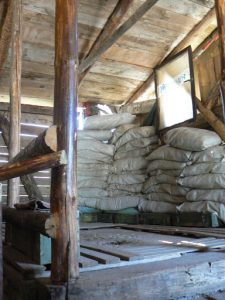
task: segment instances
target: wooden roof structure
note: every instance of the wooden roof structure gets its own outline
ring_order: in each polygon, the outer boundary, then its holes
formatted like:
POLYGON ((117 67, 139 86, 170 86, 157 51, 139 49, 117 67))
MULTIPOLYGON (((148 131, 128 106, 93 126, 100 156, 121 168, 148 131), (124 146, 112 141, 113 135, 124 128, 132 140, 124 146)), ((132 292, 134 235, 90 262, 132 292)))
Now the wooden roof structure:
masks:
MULTIPOLYGON (((149 84, 148 80, 155 66, 161 62, 172 51, 177 52, 176 46, 180 44, 179 50, 191 43, 193 51, 217 26, 213 0, 160 0, 158 1, 149 1, 151 5, 135 21, 130 28, 120 36, 116 36, 115 42, 105 51, 93 61, 92 66, 80 84, 79 93, 79 102, 89 102, 119 105, 129 102, 147 100, 153 98, 153 90, 149 84), (140 93, 136 92, 146 83, 140 93)), ((23 48, 22 71, 22 103, 37 105, 53 106, 54 82, 54 37, 55 5, 54 0, 23 0, 23 48)), ((126 22, 143 4, 146 0, 95 0, 91 1, 85 0, 80 0, 78 10, 78 41, 80 65, 84 62, 85 58, 96 52, 96 48, 102 48, 112 36, 116 30, 126 22), (97 47, 93 47, 104 29, 106 34, 101 37, 97 47)), ((0 75, 0 102, 9 101, 9 74, 10 62, 9 57, 0 75)))

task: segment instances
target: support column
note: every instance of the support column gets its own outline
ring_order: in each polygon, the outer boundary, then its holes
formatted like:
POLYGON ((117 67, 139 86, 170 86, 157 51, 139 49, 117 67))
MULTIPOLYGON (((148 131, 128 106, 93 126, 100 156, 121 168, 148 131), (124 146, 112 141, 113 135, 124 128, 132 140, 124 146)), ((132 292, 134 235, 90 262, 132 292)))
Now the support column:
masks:
MULTIPOLYGON (((12 20, 13 24, 12 42, 11 59, 11 71, 10 94, 10 125, 9 148, 9 161, 20 151, 20 130, 21 108, 21 76, 22 54, 22 0, 13 0, 13 16, 12 20)), ((15 178, 8 181, 8 206, 13 207, 15 203, 19 201, 19 188, 20 178, 15 178)))
POLYGON ((68 283, 73 282, 79 276, 78 259, 78 240, 76 214, 77 207, 76 192, 76 180, 75 169, 76 142, 74 139, 77 121, 78 66, 78 48, 77 25, 77 0, 56 0, 55 54, 55 84, 54 107, 54 123, 57 127, 57 151, 65 150, 67 155, 67 166, 61 166, 52 169, 51 198, 51 210, 56 227, 56 238, 52 240, 52 261, 51 276, 53 284, 68 283))

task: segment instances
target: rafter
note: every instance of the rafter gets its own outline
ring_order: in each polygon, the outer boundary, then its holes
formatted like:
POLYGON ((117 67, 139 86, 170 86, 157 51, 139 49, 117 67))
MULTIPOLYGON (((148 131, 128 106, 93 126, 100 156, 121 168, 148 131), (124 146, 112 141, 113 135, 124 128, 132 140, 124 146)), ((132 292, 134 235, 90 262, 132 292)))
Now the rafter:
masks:
POLYGON ((96 62, 100 56, 110 48, 113 44, 139 20, 158 0, 146 0, 135 12, 132 16, 119 27, 102 45, 101 48, 99 48, 86 58, 80 65, 79 72, 81 73, 83 72, 96 62))
MULTIPOLYGON (((101 48, 104 43, 105 43, 109 36, 111 36, 115 31, 121 24, 121 23, 124 18, 124 16, 133 3, 133 0, 119 0, 113 11, 109 17, 104 27, 95 41, 92 46, 85 58, 85 59, 96 51, 101 48)), ((90 70, 91 66, 85 70, 79 77, 79 83, 81 83, 82 82, 84 78, 90 70)))
MULTIPOLYGON (((194 27, 178 45, 165 57, 162 59, 160 63, 174 55, 189 45, 190 45, 194 38, 198 37, 201 31, 209 24, 214 20, 216 16, 215 11, 214 9, 211 9, 207 15, 194 27)), ((146 91, 154 80, 154 76, 152 72, 147 79, 134 93, 129 100, 122 104, 134 103, 133 102, 135 101, 146 91)))

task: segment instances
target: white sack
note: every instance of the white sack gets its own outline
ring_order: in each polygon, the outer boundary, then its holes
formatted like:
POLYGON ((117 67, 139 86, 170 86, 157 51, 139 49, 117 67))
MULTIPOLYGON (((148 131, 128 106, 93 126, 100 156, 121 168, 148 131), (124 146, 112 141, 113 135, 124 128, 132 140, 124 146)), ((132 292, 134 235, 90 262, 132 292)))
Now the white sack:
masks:
POLYGON ((181 176, 183 177, 199 175, 206 174, 214 173, 215 174, 221 174, 225 173, 225 162, 220 162, 218 163, 200 163, 188 166, 182 171, 181 176))
POLYGON ((172 176, 162 174, 162 175, 153 176, 147 179, 143 185, 143 191, 144 193, 151 187, 158 184, 164 183, 168 184, 177 185, 177 178, 172 176))
POLYGON ((189 188, 185 188, 177 185, 173 185, 165 183, 161 183, 163 184, 159 184, 151 186, 150 188, 146 190, 146 193, 166 193, 170 195, 177 196, 186 196, 187 194, 190 190, 189 188))
POLYGON ((186 165, 186 163, 177 162, 173 161, 161 160, 156 160, 149 162, 147 169, 147 173, 149 173, 155 170, 183 170, 186 165))
POLYGON ((100 116, 97 115, 86 118, 85 122, 84 123, 84 129, 90 129, 92 130, 99 129, 103 130, 108 129, 112 129, 117 127, 121 125, 133 123, 134 119, 135 121, 136 116, 128 113, 122 113, 120 114, 116 114, 100 116))
POLYGON ((198 201, 196 202, 186 202, 177 207, 177 210, 181 212, 197 212, 204 213, 208 212, 213 213, 215 212, 222 221, 225 222, 225 206, 224 204, 211 201, 198 201))
POLYGON ((77 151, 81 153, 80 154, 83 158, 82 152, 83 150, 87 151, 91 151, 105 154, 111 156, 115 155, 114 154, 114 146, 112 145, 107 144, 97 140, 91 139, 87 139, 85 140, 81 140, 77 142, 77 151))
POLYGON ((89 188, 78 188, 78 197, 83 197, 87 198, 90 197, 95 198, 93 197, 100 198, 106 197, 108 196, 108 192, 105 190, 98 188, 93 188, 87 187, 89 188))
POLYGON ((185 197, 173 196, 169 194, 165 193, 150 193, 147 195, 147 199, 151 201, 157 201, 168 202, 172 203, 179 204, 183 203, 185 201, 185 197))
POLYGON ((79 206, 83 206, 87 207, 96 208, 97 204, 97 199, 95 198, 88 198, 78 197, 78 204, 79 206))
POLYGON ((153 126, 147 126, 143 127, 138 127, 130 129, 116 141, 115 148, 116 150, 125 144, 133 140, 143 138, 151 137, 155 135, 155 127, 153 126))
POLYGON ((111 140, 110 141, 111 144, 115 144, 120 137, 126 132, 130 129, 133 128, 138 127, 138 125, 136 124, 124 124, 126 125, 122 125, 115 129, 114 133, 113 131, 113 136, 111 140))
POLYGON ((78 189, 83 188, 95 188, 106 189, 108 185, 106 181, 103 181, 96 178, 92 178, 90 179, 83 180, 81 181, 77 181, 77 187, 78 189))
POLYGON ((142 183, 140 184, 130 184, 126 185, 120 184, 109 184, 108 186, 108 190, 123 190, 129 193, 141 193, 142 187, 142 183))
POLYGON ((216 162, 225 161, 225 146, 214 146, 216 147, 211 147, 203 151, 199 152, 193 152, 190 159, 192 161, 192 165, 193 163, 212 162, 216 162))
POLYGON ((178 184, 182 186, 198 189, 216 189, 225 188, 225 174, 204 174, 200 176, 199 175, 195 176, 192 176, 178 179, 178 184))
POLYGON ((122 174, 124 175, 109 175, 108 180, 108 184, 123 184, 121 185, 134 184, 143 183, 145 181, 146 177, 145 175, 140 175, 130 174, 132 175, 126 174, 122 174))
POLYGON ((112 165, 111 164, 103 163, 83 163, 81 164, 77 164, 77 169, 80 170, 85 170, 83 171, 88 170, 93 171, 97 170, 95 171, 108 170, 110 173, 112 169, 112 165))
POLYGON ((79 140, 88 139, 95 139, 101 141, 107 141, 111 139, 113 134, 112 131, 108 130, 79 130, 78 133, 78 142, 79 140))
POLYGON ((99 199, 97 202, 97 208, 101 210, 110 210, 114 211, 116 210, 120 210, 132 207, 137 207, 140 201, 143 200, 143 197, 135 196, 121 196, 119 197, 110 197, 103 199, 99 199))
POLYGON ((158 169, 160 170, 155 170, 150 172, 149 175, 151 176, 164 175, 162 174, 171 176, 175 177, 179 177, 182 172, 182 169, 178 170, 162 170, 158 169))
POLYGON ((127 143, 118 149, 117 152, 121 153, 124 152, 135 150, 147 147, 154 144, 158 144, 159 142, 157 135, 149 138, 143 138, 134 140, 127 143))
POLYGON ((89 150, 79 150, 77 153, 77 162, 78 164, 83 163, 99 163, 101 162, 106 163, 110 163, 113 161, 112 156, 110 156, 106 154, 100 153, 102 152, 97 152, 89 150))
POLYGON ((144 148, 136 149, 138 150, 133 150, 125 152, 116 152, 114 156, 115 161, 116 160, 126 158, 131 158, 136 157, 145 156, 149 154, 159 146, 157 145, 151 145, 144 148))
POLYGON ((147 212, 164 213, 176 213, 176 204, 166 202, 158 201, 151 201, 147 200, 147 201, 144 200, 140 202, 138 206, 139 211, 143 212, 147 212))
POLYGON ((137 170, 146 169, 148 163, 147 159, 146 161, 143 157, 138 157, 134 158, 126 158, 114 161, 113 166, 113 173, 119 174, 120 173, 123 171, 137 170))
POLYGON ((178 127, 180 128, 175 128, 168 131, 165 135, 164 139, 166 144, 167 144, 176 148, 193 151, 201 151, 213 146, 219 145, 221 142, 221 140, 217 133, 208 130, 202 129, 183 127, 178 127))
POLYGON ((164 145, 151 152, 151 154, 145 158, 148 160, 164 160, 182 162, 187 162, 190 158, 192 152, 190 151, 179 149, 172 147, 168 145, 164 145))
POLYGON ((77 172, 78 179, 80 176, 95 177, 107 177, 110 173, 110 171, 108 170, 86 170, 78 169, 77 172))
POLYGON ((225 189, 204 190, 199 189, 193 189, 187 193, 186 198, 189 201, 212 201, 225 203, 225 189))
POLYGON ((78 183, 84 181, 90 180, 103 181, 107 181, 108 176, 99 176, 94 178, 93 176, 77 176, 77 181, 78 183))
POLYGON ((129 191, 120 190, 116 189, 118 190, 107 190, 108 192, 108 196, 111 197, 126 196, 133 196, 133 193, 127 192, 129 191))

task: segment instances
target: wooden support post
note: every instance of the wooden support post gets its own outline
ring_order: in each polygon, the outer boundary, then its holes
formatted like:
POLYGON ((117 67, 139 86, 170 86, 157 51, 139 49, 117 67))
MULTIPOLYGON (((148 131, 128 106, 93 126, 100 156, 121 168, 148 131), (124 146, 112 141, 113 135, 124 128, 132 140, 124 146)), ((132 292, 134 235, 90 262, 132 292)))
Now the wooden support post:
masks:
POLYGON ((51 209, 56 225, 56 237, 52 242, 52 259, 51 276, 52 282, 56 284, 65 283, 72 283, 79 276, 78 251, 78 238, 77 231, 78 225, 76 219, 77 206, 76 191, 76 171, 75 167, 76 141, 74 138, 76 130, 77 118, 78 71, 78 57, 77 8, 78 0, 56 0, 56 6, 55 55, 55 84, 54 107, 54 123, 57 127, 57 151, 65 149, 67 156, 67 166, 62 166, 52 169, 51 196, 51 209))
POLYGON ((115 43, 120 37, 134 25, 137 21, 141 19, 141 17, 159 0, 146 0, 137 10, 134 14, 117 29, 105 42, 105 43, 101 45, 101 48, 97 48, 95 52, 94 50, 81 64, 79 69, 80 73, 84 72, 84 71, 96 62, 97 59, 115 43))
MULTIPOLYGON (((120 26, 121 22, 129 8, 133 3, 133 0, 119 0, 117 4, 112 13, 108 19, 104 27, 90 49, 88 54, 85 56, 87 57, 93 53, 102 46, 109 37, 114 33, 116 29, 120 26)), ((82 82, 84 78, 90 70, 91 66, 89 68, 85 70, 82 74, 80 74, 79 80, 79 84, 82 82)))
MULTIPOLYGON (((13 4, 12 32, 12 38, 11 63, 11 67, 10 98, 10 124, 9 147, 9 161, 20 151, 20 131, 21 109, 21 78, 22 56, 22 0, 12 0, 13 4)), ((20 187, 19 186, 20 182, 20 178, 14 178, 8 181, 8 194, 7 203, 9 207, 13 207, 16 202, 18 202, 19 198, 20 187)))
POLYGON ((6 222, 14 224, 22 228, 35 231, 47 236, 54 238, 55 227, 50 214, 49 212, 44 212, 25 210, 18 210, 14 208, 11 208, 3 207, 2 214, 3 212, 3 221, 6 222))
MULTIPOLYGON (((25 189, 28 196, 29 200, 39 200, 43 201, 43 198, 41 193, 32 175, 25 175, 21 177, 21 181, 24 186, 25 189)), ((0 114, 0 128, 2 132, 2 136, 6 146, 8 147, 9 145, 9 122, 7 118, 2 114, 0 114)))
POLYGON ((2 181, 17 177, 31 173, 34 173, 43 170, 62 165, 66 165, 67 161, 65 151, 58 151, 60 152, 55 152, 53 153, 35 157, 33 158, 15 162, 16 163, 10 162, 0 167, 0 181, 2 181))

